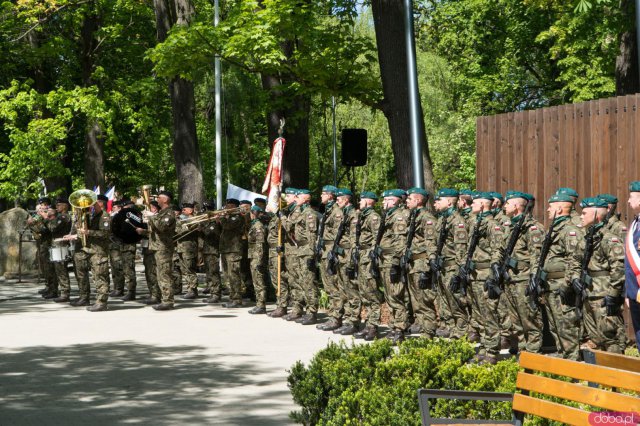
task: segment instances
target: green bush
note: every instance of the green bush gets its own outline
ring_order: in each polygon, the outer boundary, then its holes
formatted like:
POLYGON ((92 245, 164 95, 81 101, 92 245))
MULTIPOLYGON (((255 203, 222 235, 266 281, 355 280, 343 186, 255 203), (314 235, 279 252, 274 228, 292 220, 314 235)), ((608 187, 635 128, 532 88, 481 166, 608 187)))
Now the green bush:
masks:
MULTIPOLYGON (((421 338, 406 340, 396 352, 386 339, 379 340, 369 345, 351 345, 330 343, 328 347, 317 353, 307 367, 299 361, 291 369, 288 381, 294 400, 301 408, 290 415, 294 421, 307 425, 416 425, 421 423, 416 390, 422 388, 483 390, 513 392, 518 366, 514 361, 503 361, 494 366, 465 364, 474 353, 472 346, 466 341, 432 340, 421 338)), ((510 418, 510 403, 467 402, 439 400, 431 412, 435 416, 447 416, 495 418, 510 418)))

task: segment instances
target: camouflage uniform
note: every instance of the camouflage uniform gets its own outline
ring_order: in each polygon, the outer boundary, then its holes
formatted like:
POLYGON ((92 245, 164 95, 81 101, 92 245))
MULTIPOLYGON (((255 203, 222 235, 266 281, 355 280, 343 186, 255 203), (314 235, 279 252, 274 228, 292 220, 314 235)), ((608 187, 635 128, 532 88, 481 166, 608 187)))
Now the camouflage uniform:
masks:
POLYGON ((216 296, 219 300, 222 295, 221 279, 220 272, 220 254, 219 250, 221 229, 219 223, 212 221, 202 225, 201 230, 203 241, 203 247, 202 251, 204 259, 204 264, 206 275, 206 287, 210 292, 211 296, 216 296))
MULTIPOLYGON (((506 297, 500 297, 498 305, 498 315, 500 327, 500 334, 503 339, 509 339, 513 336, 517 335, 516 327, 512 322, 506 297)), ((494 221, 506 228, 510 223, 510 219, 504 212, 502 208, 492 209, 494 221)))
MULTIPOLYGON (((370 254, 374 247, 377 234, 381 221, 380 215, 370 206, 360 211, 358 218, 361 222, 361 231, 359 244, 360 252, 358 274, 358 290, 362 305, 367 309, 366 325, 378 327, 380 325, 381 309, 381 304, 384 299, 382 294, 379 289, 377 280, 370 273, 371 263, 370 254)), ((355 229, 350 235, 352 242, 352 248, 356 247, 355 238, 355 229)))
MULTIPOLYGON (((181 279, 186 286, 187 293, 191 292, 197 294, 197 288, 198 284, 196 268, 198 248, 198 233, 194 231, 177 241, 176 251, 181 279)), ((189 232, 189 228, 185 226, 177 225, 176 233, 180 234, 184 232, 189 232)), ((181 290, 182 288, 182 283, 181 281, 177 287, 181 290)), ((188 217, 181 217, 184 219, 189 218, 188 217)))
POLYGON ((343 219, 343 210, 333 201, 325 205, 325 214, 326 218, 324 228, 323 237, 324 243, 321 263, 319 267, 323 287, 329 299, 328 317, 340 324, 344 313, 344 303, 345 305, 344 295, 339 286, 337 275, 329 275, 327 272, 328 263, 327 258, 329 250, 331 250, 340 224, 343 219))
MULTIPOLYGON (((582 235, 581 230, 572 224, 571 216, 557 216, 551 247, 543 269, 547 274, 547 279, 545 291, 543 298, 551 332, 555 340, 559 351, 563 357, 575 360, 579 359, 579 340, 581 335, 580 324, 577 318, 576 311, 573 301, 563 305, 560 295, 560 289, 569 289, 571 273, 567 266, 567 262, 572 254, 576 251, 582 235)), ((538 267, 534 267, 533 275, 538 267)))
POLYGON ((452 337, 461 338, 467 334, 470 320, 469 307, 466 299, 457 294, 453 294, 449 288, 450 279, 458 273, 458 267, 465 263, 469 235, 466 219, 453 207, 440 214, 436 228, 436 245, 442 228, 445 223, 449 229, 445 243, 441 254, 444 264, 441 278, 438 283, 437 296, 435 303, 439 319, 439 325, 448 331, 452 337))
POLYGON ((266 244, 267 232, 265 224, 259 219, 252 219, 247 236, 248 248, 248 257, 250 261, 250 267, 256 299, 256 307, 265 308, 266 304, 266 293, 267 289, 266 284, 267 262, 267 248, 266 244))
MULTIPOLYGON (((69 233, 71 229, 71 217, 66 213, 57 213, 55 218, 54 218, 47 223, 53 239, 61 238, 69 233)), ((70 293, 70 281, 67 269, 67 259, 61 262, 53 262, 53 265, 60 294, 67 297, 70 293)))
MULTIPOLYGON (((89 300, 90 294, 89 269, 90 269, 89 260, 89 256, 82 249, 81 239, 79 238, 71 242, 74 246, 73 262, 74 272, 78 287, 79 293, 79 300, 89 300)), ((75 234, 79 217, 79 212, 74 210, 70 234, 75 234)))
POLYGON ((319 216, 308 204, 304 204, 297 207, 295 212, 290 215, 286 220, 287 228, 287 232, 294 237, 297 244, 293 257, 294 267, 288 269, 289 273, 295 276, 295 282, 301 292, 301 298, 293 300, 295 304, 293 308, 293 312, 303 312, 303 302, 306 306, 309 314, 316 314, 318 309, 319 299, 319 290, 315 281, 314 243, 316 240, 319 220, 319 216))
MULTIPOLYGON (((146 236, 147 247, 143 247, 142 250, 143 263, 145 270, 145 277, 150 297, 159 301, 161 297, 161 294, 157 278, 157 267, 155 259, 155 252, 151 249, 148 238, 146 236)), ((146 231, 146 235, 148 235, 148 231, 146 231)))
MULTIPOLYGON (((287 276, 288 276, 285 266, 284 254, 281 256, 278 255, 277 248, 279 245, 279 238, 280 218, 270 213, 271 219, 268 224, 267 239, 269 250, 268 254, 269 270, 272 286, 275 288, 277 297, 276 308, 286 309, 290 298, 290 288, 287 276), (280 262, 280 290, 278 295, 278 262, 280 262)), ((284 229, 281 236, 283 245, 285 241, 284 229)))
MULTIPOLYGON (((281 217, 283 229, 287 236, 285 240, 285 253, 283 257, 287 274, 290 293, 290 300, 289 302, 292 307, 291 315, 296 317, 303 314, 305 302, 304 290, 296 271, 298 264, 297 260, 298 248, 297 238, 294 231, 294 225, 300 215, 300 208, 293 202, 288 208, 283 211, 283 216, 281 217)), ((305 269, 309 268, 305 264, 305 269)))
POLYGON ((220 251, 222 259, 222 269, 230 294, 230 302, 242 305, 242 283, 240 271, 241 265, 243 245, 243 233, 245 225, 243 216, 238 214, 232 214, 227 216, 223 216, 218 219, 221 227, 220 244, 220 251))
MULTIPOLYGON (((622 313, 622 308, 625 276, 624 271, 624 246, 621 238, 604 227, 595 232, 594 239, 593 253, 588 266, 589 275, 592 279, 591 285, 586 289, 587 297, 583 305, 584 325, 593 342, 597 345, 597 349, 617 353, 623 353, 625 348, 625 328, 622 313), (618 306, 609 317, 604 302, 605 296, 612 297, 618 306)), ((583 238, 569 260, 569 268, 572 280, 580 278, 581 272, 581 265, 586 243, 583 238)))
MULTIPOLYGON (((87 221, 87 245, 80 250, 84 255, 81 260, 81 265, 84 267, 90 266, 92 273, 93 280, 96 291, 96 304, 101 305, 106 305, 109 297, 109 250, 111 242, 111 218, 104 210, 99 213, 93 213, 88 216, 87 221)), ((78 275, 80 290, 80 298, 89 300, 90 291, 88 277, 88 269, 79 270, 78 275)), ((75 229, 72 228, 71 234, 76 233, 75 229)))
POLYGON ((606 225, 605 224, 606 231, 615 235, 620 238, 623 242, 626 240, 628 229, 624 222, 623 223, 615 213, 609 219, 606 225))
POLYGON ((175 247, 174 239, 176 230, 176 218, 172 207, 165 207, 155 215, 148 217, 148 223, 150 232, 149 241, 149 249, 155 253, 156 273, 162 304, 174 305, 174 298, 171 269, 172 271, 173 254, 175 247))
POLYGON ((123 243, 118 239, 112 236, 109 248, 109 262, 111 269, 111 277, 113 282, 114 292, 123 293, 125 285, 122 258, 122 249, 123 243))
POLYGON ((57 295, 58 293, 58 285, 53 264, 50 260, 50 255, 49 250, 52 243, 52 238, 50 230, 45 219, 38 215, 34 222, 28 226, 36 242, 39 269, 41 274, 44 279, 47 290, 47 293, 57 295))
MULTIPOLYGON (((532 270, 538 257, 544 238, 544 226, 531 216, 527 216, 524 220, 521 233, 511 255, 512 259, 516 261, 516 266, 510 270, 510 281, 504 284, 504 292, 499 299, 505 302, 518 340, 518 349, 530 352, 540 352, 543 340, 543 321, 540 309, 532 309, 527 300, 526 292, 532 270)), ((505 228, 505 245, 508 244, 512 227, 521 219, 519 214, 503 224, 505 228)))
POLYGON ((408 307, 406 301, 406 285, 401 282, 400 260, 406 248, 406 241, 409 223, 410 211, 401 205, 388 210, 385 217, 384 230, 380 245, 381 253, 379 265, 381 277, 384 284, 385 298, 390 310, 389 326, 396 331, 405 331, 408 326, 408 307))
POLYGON ((500 320, 498 314, 499 299, 490 299, 484 288, 486 280, 491 276, 490 264, 499 262, 503 251, 504 229, 491 216, 490 212, 482 213, 483 218, 478 229, 480 237, 472 259, 474 267, 470 274, 470 288, 467 288, 467 295, 471 308, 471 326, 481 336, 481 346, 478 355, 487 355, 495 357, 500 352, 500 320))
MULTIPOLYGON (((353 325, 357 327, 360 321, 360 313, 362 304, 358 289, 358 283, 356 279, 350 279, 347 269, 351 262, 350 254, 353 244, 352 237, 355 238, 357 219, 356 211, 353 206, 348 206, 343 209, 343 216, 341 220, 345 221, 344 232, 338 244, 338 253, 337 275, 337 285, 341 294, 341 300, 343 304, 344 315, 344 323, 353 325)), ((331 250, 333 244, 327 247, 331 250)))
POLYGON ((408 276, 408 288, 413 311, 416 323, 421 327, 423 333, 430 337, 434 337, 437 326, 437 317, 435 303, 437 295, 436 288, 425 288, 425 285, 431 287, 431 283, 429 259, 435 255, 437 241, 436 218, 423 207, 416 212, 415 223, 415 231, 411 247, 411 259, 408 276), (421 277, 423 282, 422 289, 420 283, 421 277))

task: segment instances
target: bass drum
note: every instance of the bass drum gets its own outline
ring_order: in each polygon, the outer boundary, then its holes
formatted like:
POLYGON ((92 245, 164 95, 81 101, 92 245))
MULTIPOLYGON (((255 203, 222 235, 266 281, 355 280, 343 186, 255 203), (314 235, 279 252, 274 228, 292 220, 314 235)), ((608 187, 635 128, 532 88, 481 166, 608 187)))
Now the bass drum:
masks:
POLYGON ((69 246, 52 246, 49 250, 50 260, 53 262, 63 262, 67 261, 67 257, 69 256, 69 246))
POLYGON ((143 220, 141 212, 134 208, 125 208, 116 213, 112 219, 112 233, 125 244, 137 244, 142 238, 142 236, 136 232, 136 228, 147 229, 147 224, 143 222, 143 220))

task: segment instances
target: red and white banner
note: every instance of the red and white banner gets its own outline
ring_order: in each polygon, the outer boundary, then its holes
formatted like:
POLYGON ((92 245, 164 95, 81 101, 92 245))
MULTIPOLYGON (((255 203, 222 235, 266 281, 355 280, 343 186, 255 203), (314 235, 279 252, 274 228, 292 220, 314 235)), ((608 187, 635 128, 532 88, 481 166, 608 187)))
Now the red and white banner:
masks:
POLYGON ((636 284, 640 287, 640 257, 637 250, 635 245, 633 239, 634 232, 638 224, 638 220, 636 219, 629 228, 626 240, 625 248, 626 256, 630 266, 636 278, 636 284))
POLYGON ((268 194, 266 211, 275 213, 279 210, 280 202, 280 197, 282 181, 282 173, 284 149, 286 142, 284 138, 278 137, 274 142, 266 176, 262 188, 262 194, 268 194))

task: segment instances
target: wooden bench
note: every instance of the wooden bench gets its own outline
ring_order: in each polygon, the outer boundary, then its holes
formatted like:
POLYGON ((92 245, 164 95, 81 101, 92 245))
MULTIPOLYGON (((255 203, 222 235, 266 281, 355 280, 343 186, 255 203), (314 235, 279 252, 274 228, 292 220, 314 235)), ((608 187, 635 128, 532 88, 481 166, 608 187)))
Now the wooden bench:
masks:
POLYGON ((503 424, 522 425, 525 415, 529 414, 573 425, 589 425, 590 411, 540 399, 539 394, 600 408, 596 411, 635 413, 636 422, 640 416, 640 360, 628 357, 624 359, 596 353, 596 358, 601 361, 601 365, 595 365, 524 352, 520 356, 519 366, 524 370, 517 373, 516 388, 519 392, 513 395, 502 393, 420 389, 418 395, 423 425, 442 424, 503 424), (440 398, 463 400, 503 401, 512 399, 513 416, 511 420, 483 420, 436 418, 431 418, 429 400, 440 398), (547 373, 572 379, 571 382, 541 376, 533 373, 547 373), (596 383, 598 386, 611 389, 589 388, 585 382, 596 383), (607 365, 625 365, 625 370, 610 367, 607 365), (636 395, 621 394, 617 389, 630 391, 636 395))
POLYGON ((585 349, 583 352, 583 357, 587 363, 613 368, 640 373, 640 358, 627 356, 626 355, 618 354, 592 349, 585 349))

